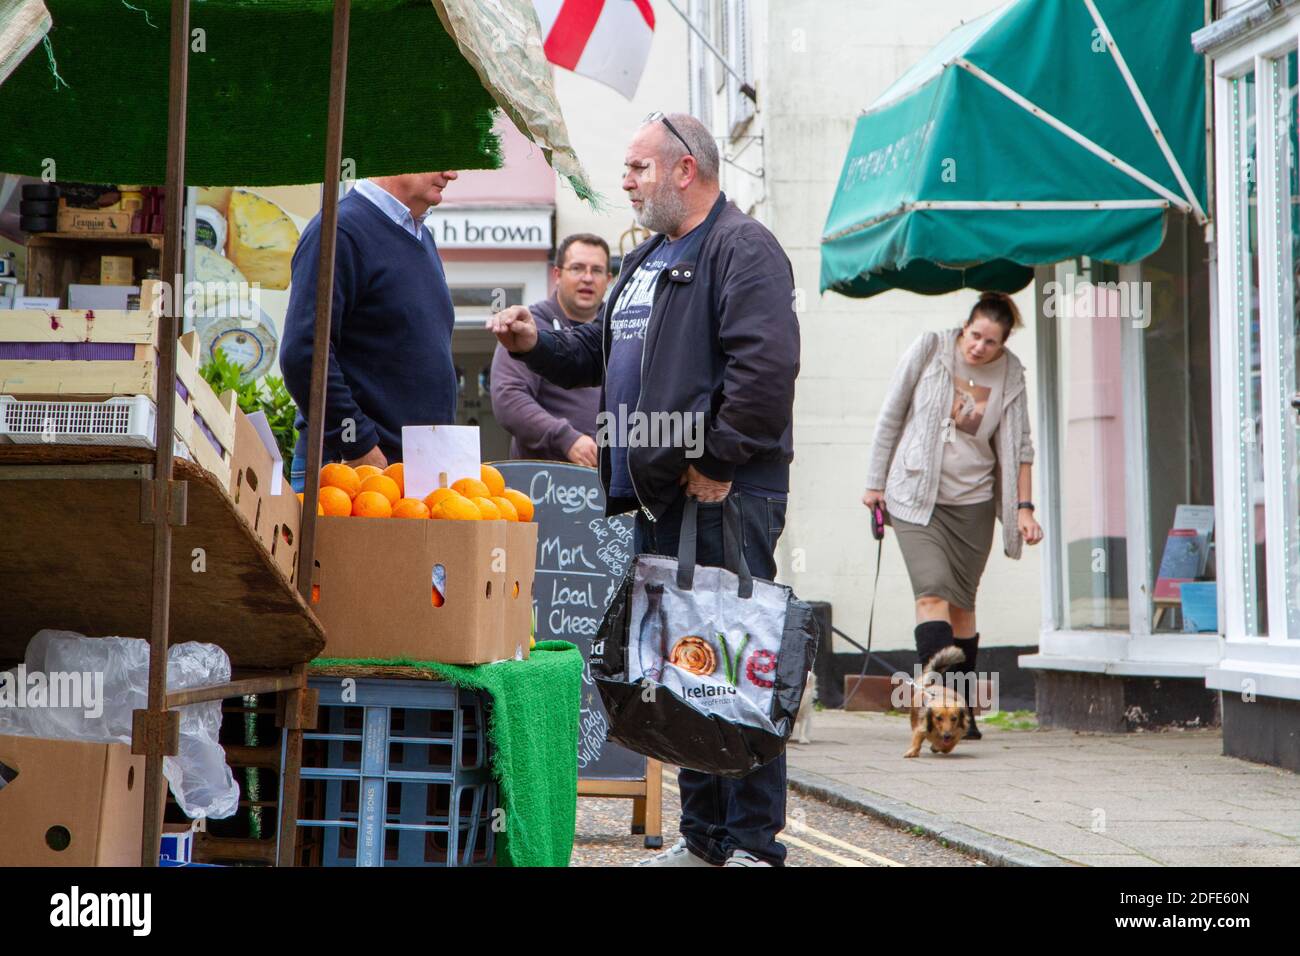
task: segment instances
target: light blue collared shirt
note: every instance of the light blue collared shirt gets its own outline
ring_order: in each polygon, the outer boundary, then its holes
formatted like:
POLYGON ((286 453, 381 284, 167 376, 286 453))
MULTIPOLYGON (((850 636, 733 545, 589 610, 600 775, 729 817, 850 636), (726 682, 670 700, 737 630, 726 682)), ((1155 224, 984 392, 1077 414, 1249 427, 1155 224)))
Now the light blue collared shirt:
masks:
POLYGON ((354 190, 378 207, 382 211, 394 222, 418 240, 423 241, 423 223, 431 211, 432 207, 417 221, 407 206, 383 188, 367 179, 357 181, 354 190))

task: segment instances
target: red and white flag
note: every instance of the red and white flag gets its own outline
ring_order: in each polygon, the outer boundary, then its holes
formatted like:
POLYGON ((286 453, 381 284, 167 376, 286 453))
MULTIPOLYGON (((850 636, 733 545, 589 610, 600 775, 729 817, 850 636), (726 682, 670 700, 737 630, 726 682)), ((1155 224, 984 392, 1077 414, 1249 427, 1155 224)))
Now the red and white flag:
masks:
POLYGON ((533 0, 540 22, 545 51, 551 63, 612 87, 629 99, 633 98, 649 54, 655 22, 650 0, 533 0))

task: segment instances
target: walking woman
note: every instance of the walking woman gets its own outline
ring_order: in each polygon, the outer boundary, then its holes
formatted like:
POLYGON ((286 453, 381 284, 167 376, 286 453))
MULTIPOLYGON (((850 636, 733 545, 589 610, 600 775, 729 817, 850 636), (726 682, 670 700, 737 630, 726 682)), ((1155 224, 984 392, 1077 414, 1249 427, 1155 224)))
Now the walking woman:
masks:
MULTIPOLYGON (((900 360, 876 425, 863 503, 870 508, 883 502, 902 551, 916 601, 915 645, 922 664, 946 646, 956 644, 965 654, 967 701, 973 711, 979 635, 976 624, 976 592, 992 546, 995 516, 1002 520, 1004 553, 1019 560, 1023 543, 1037 544, 1044 534, 1033 514, 1031 471, 1033 456, 1023 365, 1005 344, 1012 331, 1022 325, 1018 309, 1008 294, 983 292, 963 327, 920 335, 900 360)), ((972 716, 966 739, 981 738, 972 716)))

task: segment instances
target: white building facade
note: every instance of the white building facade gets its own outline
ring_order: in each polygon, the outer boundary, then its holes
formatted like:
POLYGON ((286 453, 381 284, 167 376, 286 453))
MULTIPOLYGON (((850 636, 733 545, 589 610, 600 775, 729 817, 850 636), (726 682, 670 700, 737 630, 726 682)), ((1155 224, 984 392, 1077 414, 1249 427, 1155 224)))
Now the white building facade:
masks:
MULTIPOLYGON (((973 291, 930 297, 895 291, 863 301, 819 292, 820 239, 858 113, 956 25, 998 6, 991 0, 936 0, 921 11, 911 4, 884 0, 683 0, 682 6, 721 56, 756 89, 756 103, 742 94, 739 83, 698 36, 691 36, 687 70, 691 83, 690 112, 711 124, 723 153, 723 191, 773 231, 794 264, 802 342, 801 368, 795 403, 795 459, 786 529, 778 552, 782 577, 804 599, 831 602, 835 627, 865 644, 876 553, 866 510, 861 503, 873 426, 898 358, 920 333, 962 325, 978 295, 973 291)), ((1028 547, 1019 562, 1006 558, 996 543, 979 592, 981 647, 1031 649, 1039 642, 1040 551, 1028 547)), ((900 552, 887 534, 875 618, 873 651, 906 651, 913 643, 914 599, 900 552)), ((1025 365, 1031 402, 1037 391, 1033 292, 1028 288, 1016 297, 1027 325, 1008 344, 1025 365)), ((852 645, 837 637, 835 651, 853 652, 852 645)))

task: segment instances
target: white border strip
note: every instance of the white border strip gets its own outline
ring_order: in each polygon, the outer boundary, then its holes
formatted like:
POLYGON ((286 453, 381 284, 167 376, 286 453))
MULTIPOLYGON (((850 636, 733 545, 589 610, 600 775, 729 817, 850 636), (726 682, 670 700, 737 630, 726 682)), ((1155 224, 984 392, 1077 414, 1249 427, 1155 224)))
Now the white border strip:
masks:
POLYGON ((1022 108, 1095 155, 1167 200, 1178 208, 1192 213, 1192 208, 1187 202, 1148 176, 1122 160, 1062 121, 1039 107, 983 70, 964 58, 958 58, 954 63, 985 83, 1022 108))
POLYGON ((1113 200, 1083 200, 1073 201, 1063 200, 1033 201, 1002 200, 997 201, 959 200, 933 200, 904 203, 890 211, 824 236, 819 241, 824 244, 844 238, 892 218, 907 214, 915 210, 1000 210, 1023 211, 1090 211, 1108 209, 1168 208, 1172 203, 1159 199, 1117 199, 1113 200))
POLYGON ((1161 130, 1112 35, 1095 5, 1095 0, 1083 0, 1086 5, 1120 72, 1135 102, 1143 116, 1157 144, 1180 185, 1200 224, 1205 224, 1208 219, 1182 169, 1161 130))
POLYGON ((1047 211, 1054 210, 1083 211, 1109 209, 1169 208, 1170 201, 1156 199, 1134 199, 1130 200, 1057 200, 1031 201, 1003 200, 997 201, 947 200, 918 201, 910 205, 922 209, 1010 209, 1030 211, 1047 211))
MULTIPOLYGON (((1145 352, 1145 327, 1132 321, 1131 317, 1119 316, 1123 406, 1121 410, 1121 423, 1124 437, 1123 458, 1126 531, 1125 537, 1129 631, 1133 637, 1144 637, 1152 634, 1151 555, 1149 472, 1150 467, 1145 352)), ((1119 265, 1118 279, 1130 288, 1141 288, 1142 266, 1141 262, 1119 265)), ((1143 301, 1144 317, 1150 322, 1151 301, 1143 301)))

